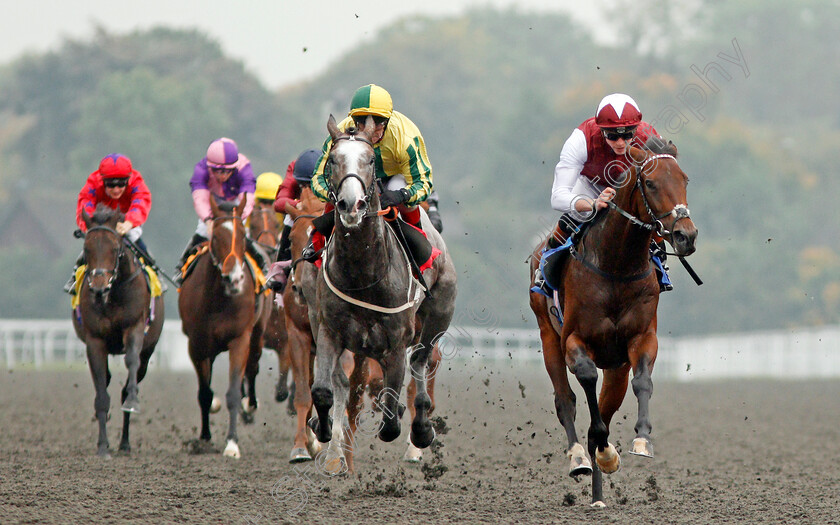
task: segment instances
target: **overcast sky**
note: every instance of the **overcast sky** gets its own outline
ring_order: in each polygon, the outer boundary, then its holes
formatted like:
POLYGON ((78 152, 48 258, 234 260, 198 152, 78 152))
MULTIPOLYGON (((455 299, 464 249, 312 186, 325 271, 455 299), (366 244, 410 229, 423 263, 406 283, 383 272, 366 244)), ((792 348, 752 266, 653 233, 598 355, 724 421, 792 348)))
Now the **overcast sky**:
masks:
POLYGON ((322 72, 328 65, 355 44, 372 37, 383 27, 403 17, 416 13, 432 16, 449 16, 464 12, 467 8, 484 6, 507 7, 515 4, 521 12, 538 11, 566 12, 582 22, 596 23, 605 0, 592 0, 586 3, 579 0, 426 0, 407 2, 395 0, 26 0, 0 0, 0 35, 0 63, 7 63, 26 52, 42 52, 58 48, 64 38, 92 38, 95 26, 100 25, 110 32, 120 33, 162 25, 178 28, 198 28, 219 41, 227 55, 240 60, 271 89, 305 80, 322 72))

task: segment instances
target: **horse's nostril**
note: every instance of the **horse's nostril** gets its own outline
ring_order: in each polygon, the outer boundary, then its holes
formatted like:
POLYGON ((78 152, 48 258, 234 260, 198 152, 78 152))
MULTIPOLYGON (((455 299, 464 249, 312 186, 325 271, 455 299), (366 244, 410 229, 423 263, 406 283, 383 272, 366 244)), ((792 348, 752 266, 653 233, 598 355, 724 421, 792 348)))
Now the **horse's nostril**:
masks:
POLYGON ((344 213, 348 211, 348 206, 346 202, 342 200, 341 200, 336 203, 336 206, 339 211, 340 212, 344 213))
POLYGON ((368 203, 364 200, 359 200, 357 203, 357 209, 361 211, 365 211, 368 207, 368 203))

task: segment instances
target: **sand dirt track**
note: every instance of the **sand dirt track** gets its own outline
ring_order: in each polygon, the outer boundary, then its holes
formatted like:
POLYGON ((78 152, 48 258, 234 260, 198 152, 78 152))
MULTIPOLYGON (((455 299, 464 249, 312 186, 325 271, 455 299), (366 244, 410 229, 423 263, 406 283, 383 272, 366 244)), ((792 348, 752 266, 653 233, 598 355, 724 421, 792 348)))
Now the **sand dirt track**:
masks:
MULTIPOLYGON (((293 435, 293 421, 272 398, 274 373, 264 365, 259 384, 261 406, 254 426, 240 426, 241 461, 234 461, 217 454, 191 455, 184 443, 198 436, 199 415, 194 374, 152 370, 139 388, 143 412, 133 420, 132 454, 103 461, 95 457, 96 424, 92 420, 94 391, 87 370, 38 372, 22 370, 0 372, 0 523, 453 523, 840 523, 840 479, 835 446, 840 440, 840 381, 787 382, 759 381, 691 384, 656 382, 652 404, 655 456, 652 461, 622 453, 623 469, 605 480, 606 510, 590 509, 589 477, 577 482, 566 476, 565 437, 555 416, 549 382, 544 369, 512 362, 448 361, 439 378, 436 415, 444 417, 449 428, 436 455, 427 451, 426 469, 401 463, 407 425, 397 442, 389 444, 362 437, 357 446, 357 475, 335 479, 320 475, 312 462, 302 467, 310 482, 291 484, 299 476, 287 462, 293 435)), ((611 441, 626 450, 632 438, 636 403, 631 392, 614 420, 611 441)), ((124 365, 112 366, 110 442, 115 451, 123 422, 119 410, 119 387, 125 377, 124 365)), ((213 444, 223 449, 227 417, 225 408, 213 418, 213 444)), ((225 362, 219 361, 213 377, 217 394, 226 390, 225 362)), ((584 437, 589 415, 578 395, 578 429, 584 437)))

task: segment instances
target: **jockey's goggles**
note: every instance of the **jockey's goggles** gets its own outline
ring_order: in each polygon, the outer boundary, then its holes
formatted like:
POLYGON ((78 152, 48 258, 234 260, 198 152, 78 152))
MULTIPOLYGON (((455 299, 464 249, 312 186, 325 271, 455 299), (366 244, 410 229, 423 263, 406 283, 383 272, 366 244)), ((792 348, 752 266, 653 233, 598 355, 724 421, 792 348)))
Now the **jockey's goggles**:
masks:
POLYGON ((109 178, 111 179, 106 179, 102 182, 106 188, 117 188, 126 187, 128 183, 128 178, 109 178))
POLYGON ((635 128, 623 132, 619 132, 615 130, 604 129, 603 132, 604 136, 607 140, 614 141, 619 139, 623 139, 627 141, 631 140, 635 134, 635 128))
POLYGON ((357 128, 358 127, 363 126, 368 116, 372 117, 375 125, 383 125, 388 122, 388 118, 380 116, 374 115, 357 115, 352 117, 357 128))
POLYGON ((216 173, 225 174, 231 173, 233 172, 235 168, 234 167, 220 166, 209 166, 210 170, 216 173))

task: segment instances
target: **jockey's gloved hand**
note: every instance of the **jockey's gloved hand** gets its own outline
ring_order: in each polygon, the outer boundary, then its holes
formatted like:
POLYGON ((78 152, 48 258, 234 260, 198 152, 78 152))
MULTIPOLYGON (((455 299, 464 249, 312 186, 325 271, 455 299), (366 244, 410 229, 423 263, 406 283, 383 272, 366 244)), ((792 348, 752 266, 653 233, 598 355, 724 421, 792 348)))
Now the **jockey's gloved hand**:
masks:
POLYGON ((380 198, 380 207, 384 209, 390 206, 396 206, 405 202, 411 197, 407 189, 402 188, 398 190, 386 190, 381 193, 380 198))

